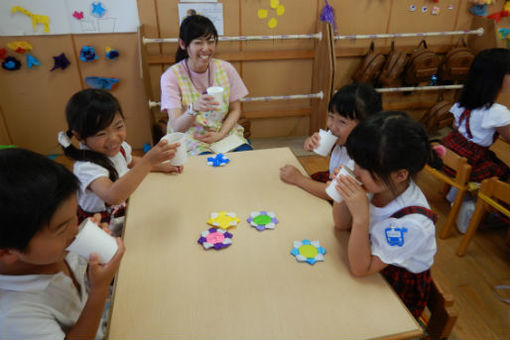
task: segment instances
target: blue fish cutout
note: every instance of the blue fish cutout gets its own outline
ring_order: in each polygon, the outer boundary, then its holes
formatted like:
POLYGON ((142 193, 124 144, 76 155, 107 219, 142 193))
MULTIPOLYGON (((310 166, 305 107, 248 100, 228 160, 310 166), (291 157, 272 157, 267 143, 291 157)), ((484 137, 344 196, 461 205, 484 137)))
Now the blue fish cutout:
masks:
POLYGON ((119 82, 119 78, 98 77, 85 77, 85 82, 91 87, 95 89, 105 89, 109 91, 110 91, 115 84, 119 82))

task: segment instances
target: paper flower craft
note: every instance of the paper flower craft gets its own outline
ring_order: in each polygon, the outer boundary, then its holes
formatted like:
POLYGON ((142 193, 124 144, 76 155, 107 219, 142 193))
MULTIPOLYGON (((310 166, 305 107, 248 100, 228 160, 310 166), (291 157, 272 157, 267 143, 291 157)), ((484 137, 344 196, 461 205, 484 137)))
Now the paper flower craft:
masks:
POLYGON ((85 62, 91 62, 95 60, 99 59, 99 58, 96 53, 94 47, 84 45, 86 46, 83 46, 80 52, 80 59, 85 62))
POLYGON ((223 166, 224 166, 231 161, 228 158, 224 157, 224 155, 220 153, 213 157, 208 157, 207 160, 208 161, 207 164, 214 167, 223 166))
POLYGON ((26 41, 15 41, 7 44, 8 48, 18 53, 22 54, 33 49, 32 45, 26 41))
POLYGON ((92 3, 92 15, 96 17, 96 18, 100 18, 104 16, 106 12, 106 10, 103 6, 101 2, 94 2, 96 3, 92 3))
POLYGON ((105 89, 109 91, 110 91, 115 84, 119 82, 119 78, 98 77, 85 77, 85 81, 91 88, 98 89, 105 89))
POLYGON ((212 248, 217 250, 228 247, 232 244, 232 239, 233 235, 224 229, 218 228, 211 228, 206 231, 203 231, 200 238, 198 239, 198 243, 202 245, 206 250, 212 248))
POLYGON ((27 53, 26 58, 27 63, 27 67, 31 69, 34 66, 40 66, 40 61, 31 55, 27 53))
POLYGON ((324 261, 324 255, 327 252, 325 248, 321 247, 319 241, 310 241, 305 239, 302 241, 293 241, 294 248, 289 252, 295 256, 298 262, 306 262, 312 265, 319 261, 324 261))
POLYGON ((274 229, 277 223, 279 223, 275 216, 274 212, 259 211, 255 211, 250 214, 250 217, 246 220, 252 226, 258 230, 261 231, 268 229, 274 229))
POLYGON ((75 19, 80 20, 81 20, 84 18, 84 14, 83 11, 77 12, 79 11, 74 11, 74 13, 72 15, 75 19))
POLYGON ((236 214, 232 212, 220 211, 221 212, 217 212, 211 213, 211 216, 207 223, 213 226, 218 227, 223 229, 227 229, 231 227, 237 226, 240 220, 236 215, 236 214))
POLYGON ((9 71, 14 71, 20 69, 21 65, 21 62, 15 58, 10 56, 7 56, 2 63, 2 68, 9 71))
POLYGON ((53 71, 58 68, 65 69, 71 64, 65 55, 65 53, 61 53, 61 54, 57 56, 53 56, 54 61, 54 65, 51 71, 53 71))
POLYGON ((110 47, 105 47, 105 54, 106 58, 110 60, 114 60, 118 58, 119 54, 119 53, 117 50, 110 47))

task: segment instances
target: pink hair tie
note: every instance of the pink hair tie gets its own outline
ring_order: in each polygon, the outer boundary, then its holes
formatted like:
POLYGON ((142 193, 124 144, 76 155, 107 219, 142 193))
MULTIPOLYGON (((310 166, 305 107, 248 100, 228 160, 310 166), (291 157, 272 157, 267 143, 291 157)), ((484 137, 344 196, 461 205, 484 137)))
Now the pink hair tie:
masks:
POLYGON ((432 148, 440 158, 444 157, 447 151, 445 147, 444 146, 439 144, 440 145, 437 145, 432 148))

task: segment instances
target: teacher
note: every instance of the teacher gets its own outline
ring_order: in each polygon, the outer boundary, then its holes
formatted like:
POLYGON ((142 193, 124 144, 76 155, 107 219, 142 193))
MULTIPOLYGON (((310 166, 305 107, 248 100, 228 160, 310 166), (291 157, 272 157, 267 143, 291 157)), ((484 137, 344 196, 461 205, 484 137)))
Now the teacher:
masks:
POLYGON ((190 155, 211 153, 210 145, 230 135, 236 135, 243 143, 233 151, 253 150, 243 135, 244 130, 238 123, 241 113, 241 106, 240 99, 249 94, 247 89, 234 67, 228 62, 213 58, 218 40, 218 34, 212 22, 206 17, 199 15, 190 15, 183 20, 180 29, 176 59, 176 63, 166 70, 161 77, 161 110, 167 113, 169 118, 167 132, 183 132, 187 134, 187 150, 190 155), (223 88, 222 100, 218 101, 211 95, 207 95, 207 89, 214 86, 223 88))

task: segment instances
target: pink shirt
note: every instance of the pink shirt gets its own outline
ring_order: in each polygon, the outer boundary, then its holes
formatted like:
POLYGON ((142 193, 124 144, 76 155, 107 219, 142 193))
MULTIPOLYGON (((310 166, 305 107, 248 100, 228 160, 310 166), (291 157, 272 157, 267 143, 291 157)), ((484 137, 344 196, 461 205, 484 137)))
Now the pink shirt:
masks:
MULTIPOLYGON (((179 87, 177 78, 170 67, 165 71, 161 77, 161 111, 166 111, 170 109, 182 108, 181 97, 181 90, 179 87)), ((226 72, 230 83, 230 94, 229 101, 234 102, 244 97, 248 94, 248 91, 242 80, 234 67, 229 63, 225 61, 221 61, 226 72)), ((211 62, 207 71, 203 73, 196 73, 186 67, 189 71, 195 87, 199 93, 205 93, 208 86, 212 86, 212 82, 214 81, 214 63, 211 62)), ((185 63, 184 59, 181 63, 185 63)))

